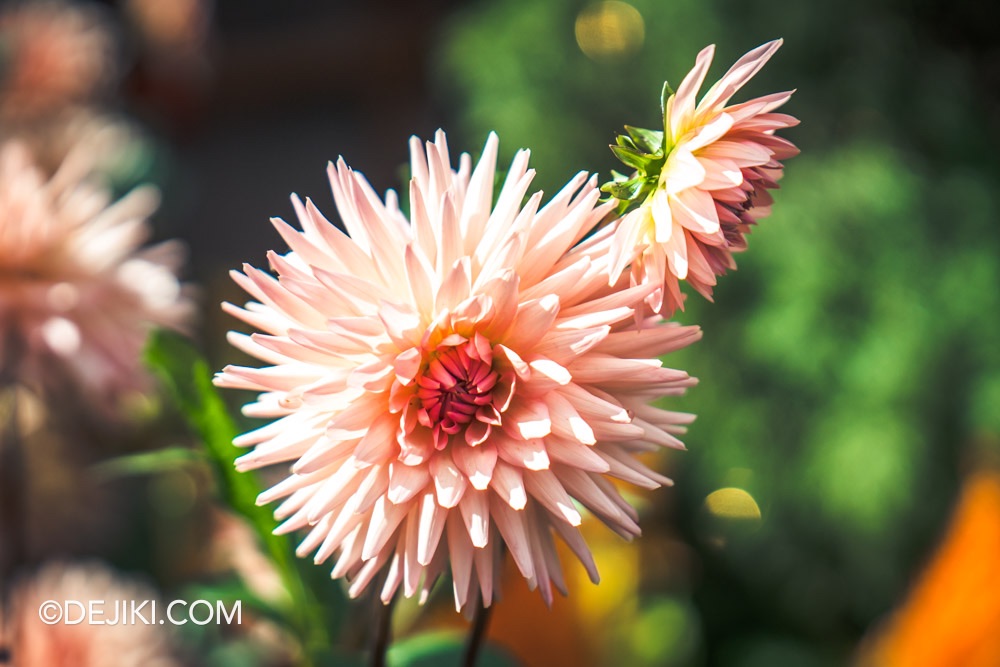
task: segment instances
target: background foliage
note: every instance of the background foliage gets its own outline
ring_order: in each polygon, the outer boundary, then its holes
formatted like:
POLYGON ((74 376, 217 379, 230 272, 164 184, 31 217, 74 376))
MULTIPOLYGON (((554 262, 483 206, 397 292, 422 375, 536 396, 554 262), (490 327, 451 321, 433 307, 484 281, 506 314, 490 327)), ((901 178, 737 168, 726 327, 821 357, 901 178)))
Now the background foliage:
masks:
MULTIPOLYGON (((530 145, 541 182, 549 190, 577 169, 615 168, 606 144, 623 123, 656 127, 658 89, 665 78, 676 86, 705 44, 720 45, 708 81, 715 80, 742 52, 780 35, 786 44, 737 100, 796 86, 797 92, 783 110, 803 120, 789 135, 803 153, 789 162, 772 217, 761 222, 736 273, 721 279, 714 306, 694 295, 679 320, 703 325, 705 340, 668 361, 701 377, 683 406, 700 415, 686 440, 691 451, 670 457, 678 486, 650 498, 650 512, 662 521, 643 525, 690 548, 689 557, 674 563, 685 575, 643 586, 641 609, 624 619, 636 636, 634 660, 650 664, 707 665, 844 665, 865 631, 899 601, 940 532, 962 472, 995 454, 1000 428, 1000 232, 997 225, 997 42, 982 29, 982 6, 900 2, 761 3, 634 0, 631 4, 645 23, 641 49, 614 48, 617 33, 631 30, 619 6, 604 7, 607 51, 589 58, 579 37, 580 24, 593 4, 508 0, 478 4, 456 13, 440 52, 440 88, 464 101, 458 120, 470 144, 495 127, 509 150, 530 145), (705 508, 706 495, 725 486, 745 489, 761 509, 760 524, 714 518, 705 508), (649 631, 680 624, 698 631, 657 651, 648 651, 649 631)), ((662 555, 643 547, 643 568, 662 555)))

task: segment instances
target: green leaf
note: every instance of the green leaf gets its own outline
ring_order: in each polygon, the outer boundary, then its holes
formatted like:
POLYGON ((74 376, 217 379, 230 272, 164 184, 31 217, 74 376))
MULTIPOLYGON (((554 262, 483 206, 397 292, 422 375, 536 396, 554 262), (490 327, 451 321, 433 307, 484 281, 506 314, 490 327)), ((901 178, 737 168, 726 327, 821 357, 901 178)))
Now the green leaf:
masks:
POLYGON ((314 661, 315 667, 368 667, 370 663, 360 652, 352 652, 336 647, 327 647, 326 649, 314 655, 314 661))
MULTIPOLYGON (((389 667, 458 667, 462 662, 465 644, 465 635, 454 631, 442 631, 422 634, 407 638, 394 644, 388 649, 387 660, 389 667)), ((508 654, 494 645, 488 643, 481 648, 476 664, 477 667, 518 667, 520 663, 508 654)))
POLYGON ((269 537, 273 523, 269 511, 257 506, 255 500, 259 490, 253 476, 236 473, 233 460, 243 452, 231 442, 240 433, 228 413, 227 407, 212 383, 212 376, 207 364, 187 340, 176 334, 160 331, 152 336, 145 352, 146 363, 165 385, 180 412, 200 437, 215 473, 219 489, 224 500, 237 511, 247 517, 259 532, 266 532, 269 537))
POLYGON ((97 478, 103 481, 124 477, 142 475, 153 475, 164 472, 205 464, 207 459, 202 452, 187 447, 175 446, 154 451, 136 453, 113 458, 92 466, 91 470, 97 478))
POLYGON ((309 652, 321 650, 330 645, 329 631, 335 626, 326 608, 320 604, 312 587, 305 584, 289 537, 273 535, 275 522, 269 509, 256 505, 256 497, 260 488, 254 474, 236 472, 233 460, 244 451, 231 444, 239 431, 228 411, 225 403, 213 384, 209 366, 189 341, 176 333, 157 331, 152 335, 145 351, 145 362, 165 386, 180 412, 201 439, 214 471, 220 494, 226 503, 249 521, 278 570, 293 602, 288 608, 280 610, 309 652))

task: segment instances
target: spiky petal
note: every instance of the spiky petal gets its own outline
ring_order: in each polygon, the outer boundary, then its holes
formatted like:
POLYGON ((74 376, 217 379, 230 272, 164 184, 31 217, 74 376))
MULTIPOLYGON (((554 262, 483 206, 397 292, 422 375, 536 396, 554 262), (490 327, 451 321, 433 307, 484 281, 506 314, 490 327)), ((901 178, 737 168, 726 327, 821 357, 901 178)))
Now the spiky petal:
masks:
POLYGON ((630 265, 633 282, 663 285, 647 299, 651 307, 667 317, 684 304, 678 281, 684 280, 709 300, 718 276, 735 267, 732 254, 746 249, 746 235, 759 218, 769 215, 772 199, 767 190, 776 188, 783 169, 782 161, 799 153, 790 141, 774 135, 776 131, 797 125, 796 118, 773 111, 790 99, 791 91, 768 95, 730 106, 729 99, 757 73, 783 43, 776 39, 745 54, 698 102, 697 97, 713 57, 714 45, 699 52, 695 66, 665 103, 663 147, 665 158, 657 185, 644 204, 628 213, 619 225, 613 251, 616 258, 610 277, 614 281, 630 265))
POLYGON ((298 550, 320 562, 334 559, 333 576, 350 578, 350 595, 357 595, 384 570, 383 600, 397 593, 426 596, 436 579, 449 567, 459 610, 475 599, 491 604, 503 543, 525 577, 548 599, 563 582, 554 537, 565 540, 597 581, 596 566, 578 531, 581 504, 625 538, 639 534, 637 516, 608 478, 653 488, 669 481, 635 459, 634 452, 682 446, 675 436, 692 417, 648 406, 652 399, 681 393, 695 382, 686 373, 662 367, 657 357, 697 340, 699 329, 649 321, 637 328, 635 312, 649 288, 612 289, 608 287, 609 231, 586 238, 614 204, 599 205, 595 179, 580 174, 542 208, 540 192, 523 202, 533 175, 526 150, 517 153, 493 206, 493 188, 498 139, 491 134, 475 169, 466 154, 453 169, 443 132, 431 143, 411 142, 410 221, 402 215, 391 192, 382 203, 364 178, 340 161, 328 171, 346 235, 329 223, 311 203, 292 198, 302 232, 277 219, 273 222, 292 251, 268 256, 276 277, 248 266, 233 278, 256 299, 244 307, 224 306, 261 333, 230 335, 234 345, 268 364, 265 368, 227 367, 217 378, 218 385, 261 392, 245 413, 278 420, 235 441, 254 449, 236 462, 240 470, 291 461, 291 476, 259 496, 261 504, 284 499, 276 511, 281 532, 308 531, 298 550))
POLYGON ((10 142, 0 147, 0 296, 0 359, 4 376, 43 390, 76 385, 93 405, 104 404, 130 390, 144 388, 147 379, 139 357, 150 328, 159 326, 183 328, 192 316, 192 304, 175 274, 183 254, 174 242, 140 249, 150 232, 147 219, 158 203, 158 194, 152 187, 140 187, 113 203, 108 191, 89 177, 92 157, 82 150, 72 150, 55 175, 47 179, 33 163, 22 145, 10 142))

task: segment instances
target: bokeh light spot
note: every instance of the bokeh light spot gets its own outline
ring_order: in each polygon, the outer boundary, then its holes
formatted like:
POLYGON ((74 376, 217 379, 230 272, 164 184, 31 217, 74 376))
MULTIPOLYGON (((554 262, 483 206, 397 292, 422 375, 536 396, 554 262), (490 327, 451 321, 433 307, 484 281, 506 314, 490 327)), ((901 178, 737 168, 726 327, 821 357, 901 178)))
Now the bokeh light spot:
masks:
POLYGON ((761 520, 761 511, 755 499, 745 490, 734 487, 729 487, 715 490, 705 498, 705 506, 709 513, 716 517, 723 519, 736 520, 757 521, 761 520))
POLYGON ((640 665, 656 665, 671 666, 689 664, 699 644, 701 631, 700 625, 696 610, 688 603, 677 598, 664 596, 658 596, 641 610, 632 624, 629 637, 631 650, 640 665))
POLYGON ((61 317, 52 317, 45 321, 40 329, 42 337, 51 350, 57 354, 68 357, 76 353, 79 349, 82 341, 80 331, 76 324, 69 320, 61 317))
POLYGON ((636 8, 624 2, 615 0, 595 4, 583 9, 578 16, 575 23, 575 36, 581 51, 591 59, 599 62, 624 59, 636 53, 642 46, 645 34, 644 20, 636 8))

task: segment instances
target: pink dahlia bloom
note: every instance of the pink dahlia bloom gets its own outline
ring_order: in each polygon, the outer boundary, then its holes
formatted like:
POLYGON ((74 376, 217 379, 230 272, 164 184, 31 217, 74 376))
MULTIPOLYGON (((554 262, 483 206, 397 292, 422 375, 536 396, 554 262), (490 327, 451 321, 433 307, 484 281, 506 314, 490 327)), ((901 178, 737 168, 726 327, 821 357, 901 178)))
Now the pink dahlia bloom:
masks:
MULTIPOLYGON (((156 600, 155 592, 143 585, 123 578, 100 564, 54 564, 46 566, 36 574, 16 585, 6 615, 0 609, 0 646, 9 652, 11 664, 20 667, 179 667, 180 663, 174 658, 169 636, 161 625, 143 623, 129 615, 133 601, 137 607, 147 600, 156 600), (48 602, 58 602, 66 612, 65 601, 78 601, 87 606, 91 601, 100 602, 102 626, 85 622, 67 623, 48 602), (43 622, 41 616, 60 621, 49 624, 43 622), (127 605, 123 614, 122 604, 127 605)), ((83 611, 70 605, 68 612, 71 621, 79 619, 83 611)), ((151 618, 151 604, 145 604, 139 612, 145 620, 151 618)), ((163 605, 156 604, 157 613, 163 615, 163 605)))
POLYGON ((234 345, 268 364, 265 368, 227 367, 217 378, 218 385, 262 392, 243 412, 277 420, 235 441, 254 450, 237 460, 239 470, 292 461, 291 475, 258 498, 262 504, 285 498, 276 511, 280 532, 309 531, 297 552, 320 563, 334 557, 333 577, 348 577, 353 597, 384 571, 381 598, 388 601, 398 590, 424 598, 440 574, 450 566, 457 608, 493 600, 504 544, 524 576, 550 601, 553 587, 566 591, 554 539, 564 540, 597 582, 595 563, 578 530, 582 505, 626 539, 639 534, 636 511, 622 498, 611 477, 651 489, 670 482, 635 459, 635 453, 682 445, 675 436, 692 417, 649 406, 650 400, 681 393, 695 382, 684 372, 663 368, 657 357, 695 341, 699 329, 649 321, 637 329, 634 309, 650 290, 646 285, 612 292, 608 285, 608 234, 580 243, 614 205, 600 205, 595 179, 580 174, 542 208, 540 191, 522 203, 533 176, 526 151, 518 152, 492 208, 497 140, 492 134, 475 169, 464 153, 454 169, 443 132, 430 144, 411 140, 410 220, 402 214, 391 191, 383 204, 363 177, 340 161, 328 171, 345 235, 308 202, 292 199, 303 232, 273 220, 292 252, 268 255, 276 277, 248 265, 233 277, 257 301, 225 308, 263 333, 230 335, 234 345))
POLYGON ((772 199, 767 190, 776 188, 783 169, 782 161, 799 153, 788 140, 775 136, 775 131, 797 125, 796 118, 772 111, 786 102, 793 92, 775 93, 735 105, 728 105, 730 98, 758 72, 781 45, 781 39, 760 46, 742 57, 696 104, 696 99, 714 55, 714 45, 699 52, 694 69, 686 76, 675 93, 668 98, 664 111, 664 150, 666 158, 655 190, 645 203, 625 216, 618 229, 612 251, 616 258, 610 276, 615 280, 630 263, 633 282, 662 284, 663 289, 648 297, 650 306, 667 317, 684 304, 678 281, 686 279, 693 288, 710 300, 716 276, 736 267, 731 254, 746 249, 746 235, 756 220, 769 214, 772 199))
POLYGON ((113 204, 107 191, 87 178, 91 159, 82 151, 72 151, 55 175, 47 180, 32 163, 25 148, 10 142, 0 147, 0 320, 0 359, 3 373, 37 389, 62 390, 67 383, 76 385, 97 403, 114 399, 125 391, 143 388, 146 379, 139 357, 149 329, 155 326, 181 327, 188 319, 192 306, 173 272, 182 257, 179 246, 170 243, 139 250, 150 231, 146 218, 157 206, 158 196, 152 187, 138 188, 113 204))

